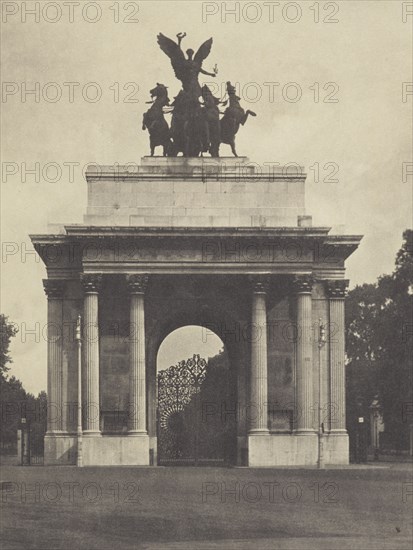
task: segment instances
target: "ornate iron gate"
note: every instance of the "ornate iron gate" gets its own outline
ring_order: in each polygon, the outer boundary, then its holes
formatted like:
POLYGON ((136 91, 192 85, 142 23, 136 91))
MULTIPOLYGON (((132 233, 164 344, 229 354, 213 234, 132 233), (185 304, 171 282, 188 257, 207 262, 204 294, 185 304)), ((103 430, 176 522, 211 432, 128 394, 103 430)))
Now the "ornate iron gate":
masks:
POLYGON ((167 369, 158 373, 158 458, 159 464, 195 464, 208 461, 208 457, 202 455, 199 438, 201 414, 199 399, 201 387, 206 377, 207 361, 196 354, 191 358, 167 369))

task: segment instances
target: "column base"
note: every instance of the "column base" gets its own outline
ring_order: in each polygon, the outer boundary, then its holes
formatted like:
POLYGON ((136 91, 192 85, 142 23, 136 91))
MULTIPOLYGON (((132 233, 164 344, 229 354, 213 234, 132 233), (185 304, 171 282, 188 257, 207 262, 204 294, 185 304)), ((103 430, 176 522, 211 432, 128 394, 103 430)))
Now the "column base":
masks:
POLYGON ((129 430, 127 434, 130 437, 148 437, 148 434, 146 430, 129 430))
POLYGON ((312 436, 317 434, 317 431, 314 429, 306 428, 304 429, 298 429, 293 431, 293 435, 304 436, 312 436))
POLYGON ((45 434, 44 438, 45 437, 57 437, 61 436, 68 435, 68 432, 61 430, 48 430, 45 434))
POLYGON ((82 433, 83 437, 94 437, 92 438, 100 437, 102 436, 101 432, 96 430, 84 430, 82 433))
POLYGON ((253 436, 258 435, 256 436, 263 435, 269 435, 269 433, 270 433, 268 429, 250 429, 248 433, 249 436, 253 436))

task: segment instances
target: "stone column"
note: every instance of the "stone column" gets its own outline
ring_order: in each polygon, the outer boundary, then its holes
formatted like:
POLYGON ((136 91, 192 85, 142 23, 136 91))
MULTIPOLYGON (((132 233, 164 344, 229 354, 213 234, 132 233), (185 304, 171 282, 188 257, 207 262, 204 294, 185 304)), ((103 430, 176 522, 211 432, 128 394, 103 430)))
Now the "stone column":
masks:
POLYGON ((313 397, 313 378, 312 373, 313 369, 312 328, 312 287, 313 281, 311 276, 304 275, 294 277, 293 284, 297 299, 297 332, 296 355, 296 415, 297 419, 295 433, 302 434, 314 434, 312 413, 314 404, 313 397))
POLYGON ((63 391, 62 393, 63 364, 63 298, 65 282, 61 280, 43 279, 44 289, 48 299, 47 322, 47 337, 48 341, 47 356, 47 393, 48 397, 47 418, 47 435, 61 434, 63 430, 63 391))
POLYGON ((326 289, 329 300, 329 334, 331 334, 329 339, 330 361, 330 401, 331 405, 330 434, 341 433, 346 434, 345 391, 345 327, 344 302, 349 281, 347 280, 331 280, 326 282, 326 289))
POLYGON ((98 316, 98 294, 101 286, 102 276, 99 274, 82 274, 82 281, 84 292, 83 335, 83 344, 84 362, 83 366, 82 387, 84 411, 84 425, 83 436, 96 436, 100 435, 100 400, 99 377, 99 339, 98 316))
POLYGON ((148 275, 127 275, 127 283, 130 295, 130 327, 129 374, 129 435, 136 436, 147 435, 146 420, 146 370, 145 347, 145 325, 144 302, 144 295, 148 280, 148 275))
POLYGON ((253 289, 252 298, 252 323, 251 346, 251 367, 250 390, 251 419, 249 433, 251 435, 269 434, 268 425, 268 402, 267 398, 268 392, 267 369, 267 326, 266 295, 268 287, 268 278, 264 277, 252 278, 253 289))

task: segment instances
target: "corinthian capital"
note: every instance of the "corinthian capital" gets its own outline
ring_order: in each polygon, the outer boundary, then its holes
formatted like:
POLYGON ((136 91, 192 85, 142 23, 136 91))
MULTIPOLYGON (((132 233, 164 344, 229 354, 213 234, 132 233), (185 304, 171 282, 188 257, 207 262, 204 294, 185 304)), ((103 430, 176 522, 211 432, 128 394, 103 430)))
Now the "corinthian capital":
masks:
POLYGON ((65 286, 65 281, 61 280, 45 279, 43 280, 44 290, 46 294, 49 299, 62 299, 64 294, 65 286))
POLYGON ((339 280, 329 280, 325 282, 326 292, 330 299, 344 299, 347 294, 347 288, 350 280, 344 279, 339 280))
POLYGON ((301 293, 311 293, 312 291, 313 281, 313 277, 310 275, 296 275, 298 276, 294 276, 292 283, 293 288, 294 292, 298 294, 301 293))
POLYGON ((148 279, 149 279, 148 275, 142 274, 132 274, 130 275, 126 275, 126 280, 129 292, 132 294, 137 293, 144 294, 148 283, 148 279))
POLYGON ((258 275, 256 276, 251 276, 250 279, 252 286, 253 292, 259 294, 263 294, 268 292, 270 280, 269 276, 262 275, 258 275))
POLYGON ((102 281, 102 274, 87 274, 81 273, 81 280, 84 292, 87 293, 94 294, 98 293, 101 287, 102 281))

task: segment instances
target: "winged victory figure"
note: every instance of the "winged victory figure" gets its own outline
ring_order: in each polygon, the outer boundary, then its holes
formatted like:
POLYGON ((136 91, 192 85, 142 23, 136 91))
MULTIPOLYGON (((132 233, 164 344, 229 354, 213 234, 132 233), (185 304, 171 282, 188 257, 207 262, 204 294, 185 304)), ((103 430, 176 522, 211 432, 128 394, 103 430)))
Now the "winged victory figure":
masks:
POLYGON ((217 70, 213 73, 205 71, 202 67, 202 63, 208 56, 211 50, 212 44, 212 38, 205 41, 194 55, 194 50, 190 49, 186 49, 187 59, 181 47, 181 41, 187 35, 184 33, 177 34, 178 44, 161 33, 159 33, 157 37, 158 44, 164 53, 169 57, 176 76, 182 83, 183 90, 188 93, 192 99, 197 100, 202 94, 201 88, 198 79, 199 73, 215 78, 217 70))

